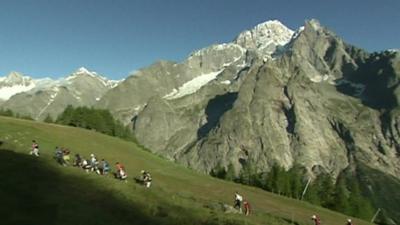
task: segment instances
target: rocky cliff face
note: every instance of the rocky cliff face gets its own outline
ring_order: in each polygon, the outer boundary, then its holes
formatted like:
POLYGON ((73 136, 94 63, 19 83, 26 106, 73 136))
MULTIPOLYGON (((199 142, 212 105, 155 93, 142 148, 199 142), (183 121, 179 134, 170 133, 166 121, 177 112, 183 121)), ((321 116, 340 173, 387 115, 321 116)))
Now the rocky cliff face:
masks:
MULTIPOLYGON (((141 111, 136 112, 133 121, 134 132, 139 142, 158 154, 205 173, 221 168, 234 168, 237 174, 249 164, 259 172, 267 172, 275 163, 288 169, 299 165, 305 168, 311 177, 322 172, 337 176, 345 171, 358 171, 357 176, 363 175, 361 182, 369 194, 376 207, 384 208, 394 221, 399 221, 398 212, 399 208, 394 204, 387 206, 383 202, 395 202, 400 200, 399 195, 382 194, 383 186, 387 186, 399 188, 400 168, 400 112, 399 101, 400 55, 398 51, 388 51, 371 54, 348 44, 314 20, 310 20, 292 36, 285 44, 273 46, 274 51, 267 51, 246 37, 258 37, 254 35, 246 35, 245 41, 236 41, 245 50, 241 59, 221 69, 218 75, 195 92, 174 98, 168 98, 155 94, 141 111)), ((243 34, 251 34, 255 31, 247 31, 243 34)))
POLYGON ((135 134, 139 142, 156 153, 201 171, 209 172, 214 168, 232 164, 238 172, 247 163, 255 164, 259 171, 267 171, 275 162, 288 169, 295 165, 303 165, 311 174, 321 170, 336 176, 347 167, 359 162, 399 178, 400 167, 398 141, 398 96, 399 54, 392 51, 371 54, 348 44, 314 20, 310 20, 295 33, 276 21, 262 24, 240 34, 232 43, 214 46, 198 51, 181 64, 161 62, 141 71, 112 91, 126 97, 130 103, 119 102, 115 99, 108 100, 119 107, 105 107, 124 109, 127 114, 117 113, 126 121, 132 119, 135 134), (122 95, 124 91, 129 91, 130 95, 122 95))

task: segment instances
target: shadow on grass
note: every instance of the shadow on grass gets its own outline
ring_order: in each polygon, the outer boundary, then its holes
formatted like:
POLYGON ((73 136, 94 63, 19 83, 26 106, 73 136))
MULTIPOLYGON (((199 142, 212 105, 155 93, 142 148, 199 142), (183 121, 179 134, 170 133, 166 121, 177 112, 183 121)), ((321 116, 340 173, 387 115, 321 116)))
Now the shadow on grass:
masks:
POLYGON ((231 218, 223 218, 212 213, 204 211, 202 214, 181 206, 175 205, 162 199, 149 199, 150 203, 143 202, 139 203, 119 197, 115 191, 105 190, 97 183, 84 177, 60 173, 45 160, 28 155, 18 153, 4 149, 0 144, 0 224, 15 225, 65 225, 69 224, 80 225, 104 225, 155 224, 169 225, 182 224, 214 225, 219 224, 243 224, 243 221, 236 221, 231 218))
POLYGON ((144 215, 140 207, 129 202, 124 202, 113 197, 113 193, 108 192, 100 189, 83 178, 69 177, 58 173, 44 163, 28 155, 18 154, 14 152, 5 150, 0 150, 0 197, 1 201, 0 208, 0 216, 1 224, 27 224, 31 225, 48 224, 82 224, 89 225, 94 224, 98 225, 103 224, 160 224, 159 219, 144 215))

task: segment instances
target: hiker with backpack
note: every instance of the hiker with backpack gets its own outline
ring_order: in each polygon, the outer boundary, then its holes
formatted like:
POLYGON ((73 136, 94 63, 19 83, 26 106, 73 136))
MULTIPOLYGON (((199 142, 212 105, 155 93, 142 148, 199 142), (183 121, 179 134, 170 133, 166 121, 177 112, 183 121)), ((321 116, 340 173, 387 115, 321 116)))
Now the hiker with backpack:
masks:
POLYGON ((79 154, 75 154, 75 160, 74 158, 73 166, 77 167, 81 167, 82 165, 82 159, 80 155, 79 154))
POLYGON ((116 173, 114 173, 114 175, 117 179, 124 180, 126 181, 127 175, 126 170, 125 172, 125 168, 121 163, 117 162, 115 166, 116 166, 116 173))
POLYGON ((321 225, 321 222, 319 216, 315 215, 314 215, 310 218, 314 221, 314 225, 321 225))
POLYGON ((91 171, 91 166, 88 161, 89 160, 83 159, 82 162, 82 168, 87 172, 85 173, 89 173, 90 169, 91 171))
POLYGON ((152 180, 151 175, 149 172, 142 170, 141 173, 142 173, 142 177, 143 183, 146 188, 150 188, 152 180))
POLYGON ((234 207, 234 208, 239 210, 240 213, 242 213, 241 204, 243 200, 243 198, 236 190, 235 194, 234 207))
POLYGON ((93 171, 97 173, 98 174, 100 174, 100 172, 98 168, 98 163, 97 159, 93 153, 90 156, 90 163, 92 173, 93 171))
POLYGON ((353 224, 351 219, 347 219, 346 225, 355 225, 353 224))
POLYGON ((62 158, 64 162, 64 164, 65 166, 70 165, 70 152, 69 150, 65 148, 62 152, 62 158))
POLYGON ((63 153, 61 149, 57 146, 55 149, 55 153, 54 157, 57 162, 58 164, 59 162, 59 164, 64 166, 65 164, 65 163, 63 159, 63 153))
POLYGON ((99 164, 99 168, 101 176, 102 175, 107 175, 110 170, 110 166, 108 162, 104 159, 102 159, 99 164))
POLYGON ((32 148, 30 152, 30 155, 35 155, 33 156, 39 157, 40 153, 39 155, 39 147, 38 143, 34 140, 32 140, 32 148))

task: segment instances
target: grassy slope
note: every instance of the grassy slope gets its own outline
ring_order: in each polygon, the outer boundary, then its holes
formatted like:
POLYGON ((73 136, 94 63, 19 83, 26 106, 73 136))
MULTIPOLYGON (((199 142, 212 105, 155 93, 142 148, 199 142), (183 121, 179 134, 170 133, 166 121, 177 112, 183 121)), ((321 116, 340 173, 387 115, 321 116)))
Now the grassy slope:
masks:
MULTIPOLYGON (((27 220, 54 221, 58 224, 71 224, 75 221, 81 221, 77 224, 237 224, 286 224, 292 220, 300 224, 311 224, 309 219, 312 214, 316 213, 320 215, 324 225, 343 224, 347 216, 314 206, 310 204, 272 194, 259 189, 212 178, 167 161, 142 150, 135 144, 87 130, 15 119, 0 117, 0 141, 7 143, 0 147, 15 150, 15 152, 0 150, 0 199, 5 200, 0 206, 0 218, 6 218, 7 224, 17 223, 16 209, 23 212, 18 216, 27 220), (91 153, 95 153, 99 158, 105 158, 112 164, 119 160, 125 165, 130 178, 137 175, 141 169, 149 170, 153 177, 153 187, 149 190, 145 190, 130 179, 127 184, 112 179, 86 173, 76 168, 67 168, 59 166, 51 159, 55 146, 66 146, 74 153, 80 153, 86 157, 91 153), (215 209, 211 210, 206 207, 221 202, 233 204, 233 193, 237 190, 250 200, 255 214, 247 218, 240 215, 226 215, 215 209), (29 150, 32 138, 39 142, 42 156, 38 159, 26 155, 29 150), (37 217, 31 215, 29 207, 43 213, 37 217), (10 186, 17 186, 16 190, 10 186)), ((354 219, 357 225, 370 224, 364 221, 354 219)), ((29 224, 40 224, 31 221, 29 224)))

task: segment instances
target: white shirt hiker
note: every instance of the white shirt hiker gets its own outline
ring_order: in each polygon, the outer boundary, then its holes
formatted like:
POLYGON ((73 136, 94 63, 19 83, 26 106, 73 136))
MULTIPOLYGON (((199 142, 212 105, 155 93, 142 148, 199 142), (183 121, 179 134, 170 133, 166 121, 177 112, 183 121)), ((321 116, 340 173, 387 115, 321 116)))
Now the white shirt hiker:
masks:
POLYGON ((237 200, 241 202, 243 201, 243 197, 241 195, 237 194, 235 194, 235 200, 237 200))

